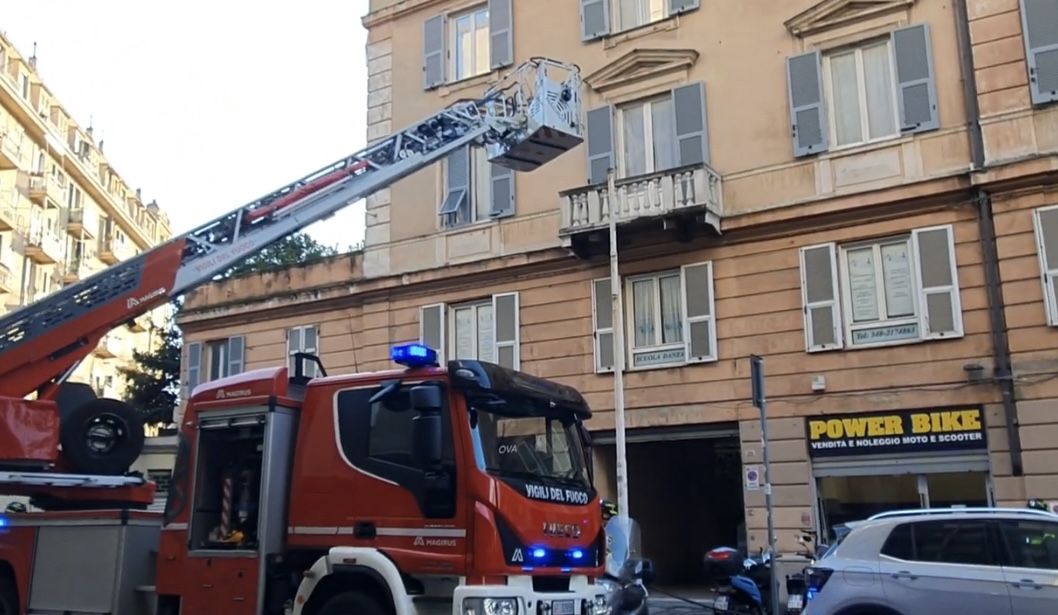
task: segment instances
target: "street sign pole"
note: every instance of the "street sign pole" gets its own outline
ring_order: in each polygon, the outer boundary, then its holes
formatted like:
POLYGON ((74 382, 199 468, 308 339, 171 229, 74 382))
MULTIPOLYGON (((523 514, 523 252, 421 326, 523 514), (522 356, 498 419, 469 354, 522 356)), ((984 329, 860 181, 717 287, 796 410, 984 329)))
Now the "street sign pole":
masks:
POLYGON ((752 403, 759 410, 761 426, 761 439, 763 472, 769 553, 771 560, 769 567, 770 573, 770 581, 771 613, 775 615, 779 614, 779 592, 775 561, 776 551, 776 539, 774 525, 774 511, 772 493, 768 432, 763 359, 757 355, 750 355, 751 369, 752 403))

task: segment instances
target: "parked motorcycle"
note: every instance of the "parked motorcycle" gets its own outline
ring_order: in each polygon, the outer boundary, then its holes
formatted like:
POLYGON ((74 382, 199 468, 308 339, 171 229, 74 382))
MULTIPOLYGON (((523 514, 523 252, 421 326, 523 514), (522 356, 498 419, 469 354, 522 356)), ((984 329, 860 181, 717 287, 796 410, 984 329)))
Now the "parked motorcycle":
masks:
POLYGON ((653 582, 655 573, 652 561, 642 557, 641 536, 638 525, 633 519, 620 515, 611 518, 604 527, 607 541, 606 570, 599 582, 609 588, 610 615, 649 615, 647 603, 648 594, 647 587, 653 582))
POLYGON ((720 588, 720 595, 714 600, 714 610, 750 615, 763 615, 768 612, 770 601, 771 569, 771 554, 762 552, 757 556, 743 559, 742 570, 730 577, 728 583, 720 588))

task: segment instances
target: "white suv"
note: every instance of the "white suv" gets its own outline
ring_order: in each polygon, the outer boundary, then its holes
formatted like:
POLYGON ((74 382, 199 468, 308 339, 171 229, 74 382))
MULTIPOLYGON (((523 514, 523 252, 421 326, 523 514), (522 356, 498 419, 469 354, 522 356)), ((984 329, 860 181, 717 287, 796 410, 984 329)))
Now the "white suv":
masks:
POLYGON ((1033 509, 958 508, 884 512, 856 525, 806 572, 808 589, 804 611, 805 615, 912 615, 942 613, 957 615, 1058 615, 1058 515, 1033 509))

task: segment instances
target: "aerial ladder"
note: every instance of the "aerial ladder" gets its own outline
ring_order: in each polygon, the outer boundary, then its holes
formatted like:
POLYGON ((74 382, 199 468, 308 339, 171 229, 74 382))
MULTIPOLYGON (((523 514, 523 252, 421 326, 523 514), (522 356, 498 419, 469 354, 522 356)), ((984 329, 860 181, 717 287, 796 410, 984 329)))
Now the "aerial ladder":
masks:
POLYGON ((142 415, 123 401, 98 398, 90 386, 67 381, 71 374, 109 332, 218 277, 257 252, 434 163, 465 146, 483 146, 490 162, 521 172, 534 170, 582 143, 581 82, 578 67, 536 57, 515 68, 476 99, 460 100, 427 118, 175 238, 0 318, 0 494, 30 496, 42 507, 57 509, 120 503, 151 503, 154 485, 127 471, 144 447, 142 415), (102 497, 99 488, 110 488, 102 497))

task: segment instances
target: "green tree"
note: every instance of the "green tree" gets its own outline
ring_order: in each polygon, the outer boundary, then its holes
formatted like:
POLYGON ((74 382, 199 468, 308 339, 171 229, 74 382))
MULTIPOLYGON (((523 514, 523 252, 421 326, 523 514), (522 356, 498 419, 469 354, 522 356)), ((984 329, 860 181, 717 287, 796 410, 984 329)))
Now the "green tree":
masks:
POLYGON ((264 248, 226 272, 225 277, 234 277, 286 268, 321 258, 335 255, 339 252, 335 247, 327 246, 318 242, 310 236, 302 232, 284 238, 264 248))
POLYGON ((121 367, 121 372, 126 384, 125 400, 143 413, 148 424, 171 424, 178 401, 180 385, 180 368, 182 344, 182 335, 171 319, 163 327, 151 330, 152 347, 145 350, 133 350, 134 368, 121 367))

